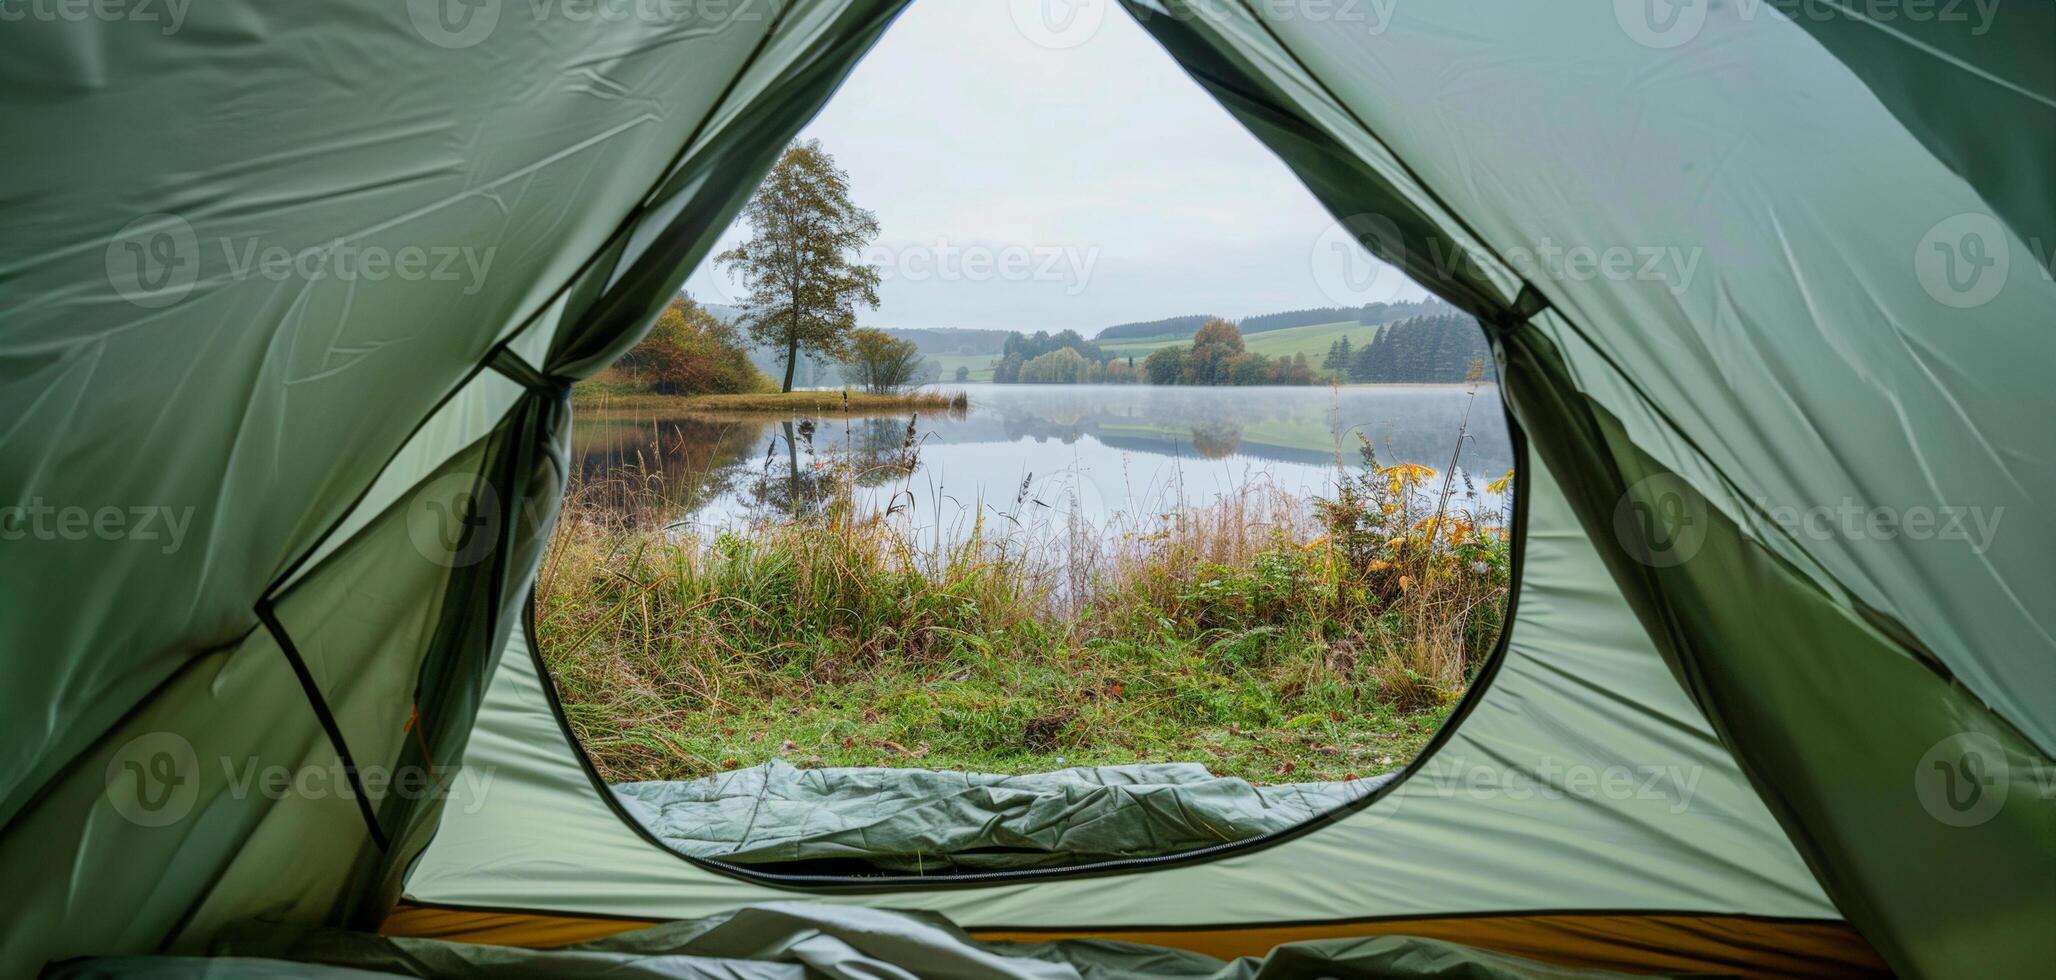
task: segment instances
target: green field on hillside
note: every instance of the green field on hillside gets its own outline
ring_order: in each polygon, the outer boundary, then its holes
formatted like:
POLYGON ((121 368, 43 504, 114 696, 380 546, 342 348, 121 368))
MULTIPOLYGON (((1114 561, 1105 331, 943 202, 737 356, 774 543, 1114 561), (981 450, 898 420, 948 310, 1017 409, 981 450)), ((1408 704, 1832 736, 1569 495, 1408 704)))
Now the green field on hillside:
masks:
POLYGON ((1277 357, 1303 353, 1318 366, 1320 360, 1334 341, 1347 336, 1355 348, 1369 342, 1376 333, 1377 327, 1351 321, 1337 323, 1309 325, 1253 334, 1245 335, 1245 342, 1249 351, 1277 357))
MULTIPOLYGON (((1317 368, 1334 340, 1347 336, 1354 347, 1369 343, 1378 327, 1353 321, 1315 324, 1245 335, 1247 350, 1275 358, 1304 353, 1317 368)), ((942 366, 942 382, 953 383, 958 366, 970 368, 970 382, 991 383, 996 354, 927 354, 942 366)), ((1099 345, 1103 352, 1116 356, 1134 356, 1138 362, 1152 351, 1166 345, 1190 343, 1190 336, 1159 336, 1146 338, 1132 338, 1099 345)))
POLYGON ((998 359, 998 355, 978 354, 950 354, 929 354, 925 356, 941 364, 941 381, 946 384, 955 382, 957 368, 961 366, 970 369, 969 381, 991 383, 993 376, 993 365, 998 359))
MULTIPOLYGON (((1302 352, 1317 365, 1334 341, 1347 335, 1354 347, 1370 341, 1377 327, 1351 321, 1325 324, 1315 324, 1245 335, 1244 340, 1249 351, 1275 357, 1288 357, 1302 352)), ((1190 337, 1160 337, 1125 340, 1117 343, 1101 345, 1103 351, 1113 354, 1133 354, 1139 359, 1160 346, 1190 343, 1190 337)))

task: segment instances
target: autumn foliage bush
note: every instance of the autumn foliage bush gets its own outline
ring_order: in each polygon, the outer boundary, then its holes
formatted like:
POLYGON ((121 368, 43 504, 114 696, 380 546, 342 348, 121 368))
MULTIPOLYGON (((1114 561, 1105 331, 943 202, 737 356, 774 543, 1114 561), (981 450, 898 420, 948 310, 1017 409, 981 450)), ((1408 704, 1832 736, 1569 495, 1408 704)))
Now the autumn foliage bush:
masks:
POLYGON ((653 392, 670 395, 758 393, 777 389, 751 362, 739 333, 687 297, 679 295, 662 312, 645 338, 616 362, 619 369, 635 383, 653 392))

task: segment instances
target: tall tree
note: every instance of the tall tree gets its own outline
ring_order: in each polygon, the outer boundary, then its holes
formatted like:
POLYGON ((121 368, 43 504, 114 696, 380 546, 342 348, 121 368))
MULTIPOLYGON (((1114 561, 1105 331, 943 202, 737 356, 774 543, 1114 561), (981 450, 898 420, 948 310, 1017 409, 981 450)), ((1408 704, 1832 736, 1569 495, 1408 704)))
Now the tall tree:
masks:
POLYGON ((818 142, 810 140, 788 148, 743 211, 752 237, 720 255, 718 261, 740 274, 749 293, 743 304, 742 323, 756 343, 785 350, 784 391, 792 390, 795 364, 803 353, 836 359, 846 355, 858 305, 876 308, 879 271, 852 258, 875 238, 879 229, 875 216, 851 202, 848 178, 818 142))
POLYGON ((1349 338, 1345 335, 1332 343, 1322 363, 1323 369, 1332 373, 1339 379, 1345 379, 1350 369, 1353 352, 1349 338))

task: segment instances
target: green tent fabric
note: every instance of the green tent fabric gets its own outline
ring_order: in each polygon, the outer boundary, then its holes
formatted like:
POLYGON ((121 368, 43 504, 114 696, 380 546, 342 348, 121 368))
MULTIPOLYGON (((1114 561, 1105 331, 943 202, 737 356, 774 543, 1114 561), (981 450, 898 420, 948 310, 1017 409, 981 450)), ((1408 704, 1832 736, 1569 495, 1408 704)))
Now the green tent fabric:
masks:
MULTIPOLYGON (((2056 482, 2051 196, 2056 107, 2048 5, 1497 4, 1476 0, 1394 5, 1355 25, 1256 0, 1127 0, 1121 5, 1363 243, 1486 324, 1518 440, 1517 586, 1505 646, 1432 746, 1396 779, 1315 823, 1176 856, 1046 872, 812 880, 708 864, 630 824, 569 735, 526 632, 525 596, 564 481, 568 386, 631 346, 789 140, 905 5, 887 0, 804 0, 682 7, 675 17, 567 18, 514 2, 213 0, 168 22, 46 5, 0 34, 0 130, 12 135, 0 252, 0 766, 0 974, 84 954, 206 951, 237 921, 376 928, 396 904, 690 921, 801 895, 855 917, 888 907, 940 914, 969 930, 1153 930, 1164 936, 1438 917, 1539 920, 1553 913, 1756 922, 1723 940, 1742 958, 1778 945, 1776 926, 1849 923, 1902 975, 2031 975, 2056 957, 2056 603, 2056 524, 2036 495, 2056 482), (241 775, 275 769, 321 779, 269 795, 241 775), (369 276, 368 253, 415 272, 369 276)), ((1636 938, 1592 926, 1577 941, 1632 957, 1636 938)))
POLYGON ((968 980, 1126 980, 1166 976, 1196 980, 1269 980, 1286 977, 1443 977, 1476 980, 1528 980, 1625 974, 1571 969, 1433 940, 1401 936, 1285 944, 1266 957, 1226 962, 1199 954, 1116 942, 1066 941, 1043 943, 979 942, 938 917, 787 903, 743 909, 702 920, 672 923, 561 949, 539 950, 382 937, 337 930, 245 929, 218 944, 219 959, 98 959, 68 963, 49 973, 48 980, 130 977, 231 979, 300 976, 339 980, 371 976, 592 978, 721 978, 725 980, 823 980, 827 978, 929 977, 968 980))
POLYGON ((927 874, 959 869, 1032 868, 1165 855, 1283 832, 1359 799, 1392 777, 1257 787, 1237 778, 1214 776, 1198 763, 1079 767, 1054 772, 1013 775, 877 768, 801 769, 779 760, 698 780, 629 782, 612 786, 628 816, 678 853, 748 866, 838 860, 857 870, 927 874))

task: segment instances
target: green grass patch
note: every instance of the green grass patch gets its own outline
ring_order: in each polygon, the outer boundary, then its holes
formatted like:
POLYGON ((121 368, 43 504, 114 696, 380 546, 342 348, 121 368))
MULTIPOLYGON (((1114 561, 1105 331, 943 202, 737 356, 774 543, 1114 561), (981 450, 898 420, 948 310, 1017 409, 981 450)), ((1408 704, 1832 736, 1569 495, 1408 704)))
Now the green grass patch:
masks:
POLYGON ((974 383, 991 383, 995 364, 999 359, 999 355, 977 354, 928 354, 929 358, 935 360, 941 366, 941 379, 943 384, 955 383, 957 368, 962 367, 969 370, 968 381, 974 383))

